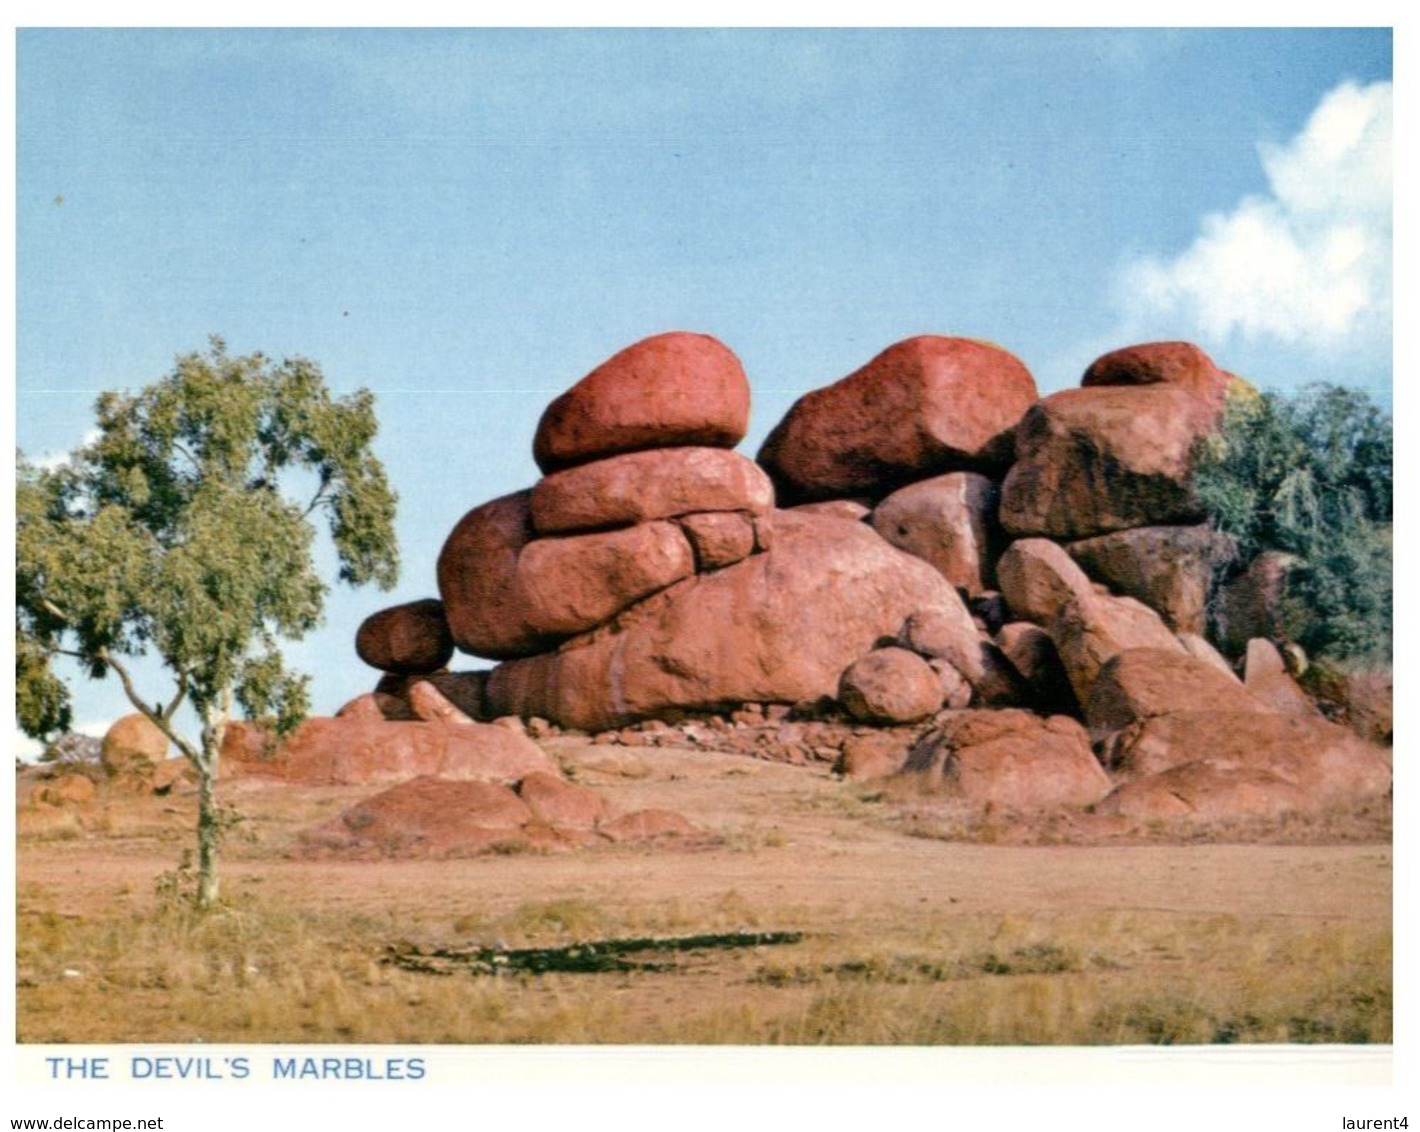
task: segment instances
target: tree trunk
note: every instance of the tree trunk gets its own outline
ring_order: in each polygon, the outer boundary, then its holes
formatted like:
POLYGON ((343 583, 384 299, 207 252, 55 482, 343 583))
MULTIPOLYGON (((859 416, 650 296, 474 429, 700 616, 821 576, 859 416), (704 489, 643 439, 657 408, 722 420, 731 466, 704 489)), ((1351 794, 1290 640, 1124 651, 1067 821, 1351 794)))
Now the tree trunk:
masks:
POLYGON ((213 907, 218 899, 219 884, 217 870, 218 851, 221 834, 220 821, 216 798, 216 760, 209 754, 197 765, 198 777, 198 821, 197 825, 198 863, 196 906, 203 910, 213 907))
POLYGON ((217 903, 219 890, 218 871, 218 853, 223 831, 216 795, 220 750, 230 716, 232 695, 229 689, 224 691, 217 707, 210 707, 204 713, 201 756, 193 761, 198 773, 198 866, 196 904, 199 910, 209 909, 217 903))

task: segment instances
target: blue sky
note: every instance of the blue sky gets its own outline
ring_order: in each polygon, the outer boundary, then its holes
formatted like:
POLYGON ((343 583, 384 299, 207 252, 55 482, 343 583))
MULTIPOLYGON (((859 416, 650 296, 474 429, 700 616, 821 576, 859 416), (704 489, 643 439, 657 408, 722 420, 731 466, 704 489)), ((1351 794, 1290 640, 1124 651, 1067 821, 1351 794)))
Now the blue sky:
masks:
MULTIPOLYGON (((1044 393, 1071 385, 1099 352, 1135 341, 1187 337, 1257 384, 1281 389, 1327 378, 1391 400, 1391 36, 1388 30, 1145 30, 669 31, 19 31, 17 43, 17 444, 32 458, 49 458, 82 442, 100 389, 141 387, 218 332, 234 351, 314 357, 334 389, 372 388, 383 427, 376 447, 399 493, 403 578, 396 592, 332 591, 326 627, 287 654, 314 677, 315 710, 328 713, 375 681, 352 651, 358 621, 385 604, 435 594, 434 562, 446 533, 469 507, 535 481, 531 437, 545 403, 620 347, 676 327, 718 335, 744 362, 755 397, 749 453, 799 394, 843 376, 893 341, 925 331, 993 339, 1022 357, 1044 393)), ((117 686, 76 684, 76 718, 93 726, 127 710, 117 686)))

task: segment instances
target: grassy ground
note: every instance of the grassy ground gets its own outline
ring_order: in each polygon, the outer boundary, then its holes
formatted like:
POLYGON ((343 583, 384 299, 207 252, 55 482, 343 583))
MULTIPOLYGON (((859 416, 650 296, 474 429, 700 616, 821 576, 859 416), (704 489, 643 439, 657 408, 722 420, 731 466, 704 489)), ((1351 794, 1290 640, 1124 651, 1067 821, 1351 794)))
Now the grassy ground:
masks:
MULTIPOLYGON (((1306 929, 1278 920, 1136 912, 1078 918, 968 917, 911 925, 891 934, 862 935, 830 923, 792 925, 807 934, 795 945, 684 953, 657 971, 529 975, 417 974, 383 961, 389 946, 408 937, 382 916, 283 910, 254 897, 203 918, 171 905, 125 916, 73 917, 43 909, 44 900, 25 900, 20 920, 18 1011, 21 1042, 248 1041, 880 1044, 1039 1044, 1271 1042, 1389 1042, 1392 1034, 1390 931, 1341 925, 1306 929)), ((774 914, 729 898, 711 907, 661 906, 624 918, 577 900, 525 904, 499 918, 459 911, 419 926, 422 947, 496 941, 510 948, 650 934, 673 935, 777 927, 774 914)))
POLYGON ((370 790, 233 789, 231 797, 247 818, 226 846, 225 907, 199 917, 180 899, 186 878, 173 867, 191 838, 191 799, 106 796, 85 812, 21 809, 17 858, 17 1039, 22 1042, 222 1042, 1049 1045, 1392 1041, 1389 815, 1283 831, 1282 843, 1077 843, 1049 829, 1024 847, 958 827, 934 799, 851 786, 820 772, 727 756, 658 752, 647 773, 595 772, 589 751, 577 774, 623 808, 668 805, 719 836, 715 847, 690 851, 630 847, 433 862, 327 863, 288 858, 297 830, 325 820, 370 790), (387 962, 391 948, 554 947, 595 940, 740 932, 801 932, 797 943, 667 953, 659 970, 534 974, 417 973, 387 962))

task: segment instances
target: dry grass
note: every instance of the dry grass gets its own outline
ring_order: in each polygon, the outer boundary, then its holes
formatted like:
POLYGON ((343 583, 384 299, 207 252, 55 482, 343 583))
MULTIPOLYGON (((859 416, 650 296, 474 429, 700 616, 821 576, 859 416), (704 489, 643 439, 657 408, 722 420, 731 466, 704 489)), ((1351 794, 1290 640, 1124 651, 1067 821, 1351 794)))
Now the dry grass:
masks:
POLYGON ((663 934, 781 926, 809 932, 793 946, 698 954, 666 971, 575 975, 437 977, 400 971, 379 961, 386 946, 408 935, 389 917, 279 910, 253 900, 203 918, 173 907, 97 918, 63 916, 39 907, 32 893, 20 917, 18 1001, 22 1042, 240 1041, 257 1042, 528 1043, 1043 1044, 1269 1042, 1389 1042, 1392 1028, 1390 931, 1342 926, 1301 929, 1285 922, 1141 913, 1045 922, 1008 917, 952 919, 873 939, 846 934, 830 923, 783 925, 731 894, 714 905, 690 907, 673 902, 622 916, 580 899, 527 903, 500 917, 464 910, 421 926, 419 943, 527 945, 635 934, 663 934))
MULTIPOLYGON (((247 816, 224 847, 226 908, 202 918, 154 885, 191 842, 191 797, 138 798, 106 788, 89 808, 17 811, 17 1038, 23 1042, 143 1042, 1005 1044, 1284 1042, 1389 1042, 1392 1034, 1389 809, 1273 828, 1270 844, 1171 846, 1164 832, 1147 830, 1142 845, 1098 827, 1022 823, 1002 815, 962 815, 932 791, 848 785, 819 770, 662 749, 636 777, 601 769, 604 747, 567 754, 624 811, 650 805, 679 810, 720 837, 717 847, 691 853, 620 845, 583 853, 445 862, 313 863, 287 859, 300 830, 329 818, 370 789, 305 789, 233 782, 225 794, 247 816), (439 977, 383 964, 389 946, 527 948, 620 937, 681 936, 744 931, 805 933, 793 945, 687 953, 661 971, 439 977), (1340 846, 1369 822, 1386 833, 1359 847, 1340 846)), ((1194 832, 1206 841, 1249 840, 1235 829, 1194 832)))

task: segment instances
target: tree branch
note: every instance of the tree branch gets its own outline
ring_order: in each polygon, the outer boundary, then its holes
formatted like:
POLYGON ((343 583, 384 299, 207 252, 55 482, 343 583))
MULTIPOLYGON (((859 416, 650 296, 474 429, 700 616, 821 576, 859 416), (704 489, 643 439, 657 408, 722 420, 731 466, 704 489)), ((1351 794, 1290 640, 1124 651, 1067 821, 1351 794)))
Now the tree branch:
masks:
POLYGON ((205 769, 206 763, 201 753, 178 732, 172 727, 169 717, 156 711, 141 698, 127 669, 113 657, 107 648, 100 648, 96 654, 99 659, 112 668, 118 674, 125 693, 130 702, 147 718, 159 728, 167 737, 200 771, 205 769))

